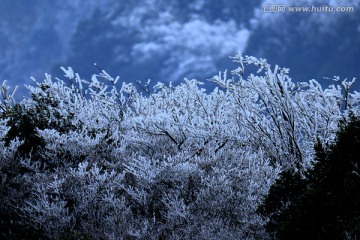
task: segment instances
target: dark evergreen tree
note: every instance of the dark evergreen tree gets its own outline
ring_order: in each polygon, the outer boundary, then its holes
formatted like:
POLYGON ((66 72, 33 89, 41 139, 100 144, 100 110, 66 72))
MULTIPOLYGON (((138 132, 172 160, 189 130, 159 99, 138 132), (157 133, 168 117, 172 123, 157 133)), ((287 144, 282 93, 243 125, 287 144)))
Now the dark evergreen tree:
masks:
POLYGON ((336 140, 331 146, 324 148, 319 144, 315 147, 316 153, 316 162, 313 168, 306 172, 302 178, 299 173, 287 172, 282 173, 280 177, 272 187, 264 203, 258 210, 264 215, 270 218, 267 227, 272 236, 278 239, 344 239, 347 237, 355 238, 360 236, 360 174, 359 170, 360 158, 360 117, 351 116, 349 121, 341 121, 336 140))

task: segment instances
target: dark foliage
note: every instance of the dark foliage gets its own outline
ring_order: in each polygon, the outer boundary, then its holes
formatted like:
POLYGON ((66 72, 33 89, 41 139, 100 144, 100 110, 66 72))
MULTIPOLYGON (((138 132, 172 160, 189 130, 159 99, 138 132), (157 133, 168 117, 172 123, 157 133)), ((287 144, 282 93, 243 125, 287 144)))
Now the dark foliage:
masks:
POLYGON ((72 115, 65 117, 58 111, 52 109, 58 108, 59 103, 47 90, 49 87, 45 84, 41 86, 43 93, 41 94, 32 94, 31 98, 36 102, 34 106, 30 108, 18 103, 12 108, 0 114, 0 118, 9 118, 7 124, 10 128, 4 139, 7 147, 10 143, 10 142, 16 139, 24 141, 18 149, 18 157, 27 157, 31 154, 34 157, 39 157, 32 154, 39 154, 45 143, 37 133, 37 129, 43 130, 46 129, 55 129, 62 133, 74 129, 70 122, 72 115))
POLYGON ((270 218, 267 228, 276 239, 343 239, 347 237, 353 238, 360 236, 360 227, 359 223, 360 215, 360 177, 359 173, 360 155, 360 118, 352 116, 349 121, 343 121, 340 125, 335 143, 325 149, 319 144, 315 147, 316 153, 316 162, 313 168, 309 170, 301 178, 300 174, 289 171, 282 173, 280 177, 272 187, 264 203, 259 209, 262 214, 270 218))

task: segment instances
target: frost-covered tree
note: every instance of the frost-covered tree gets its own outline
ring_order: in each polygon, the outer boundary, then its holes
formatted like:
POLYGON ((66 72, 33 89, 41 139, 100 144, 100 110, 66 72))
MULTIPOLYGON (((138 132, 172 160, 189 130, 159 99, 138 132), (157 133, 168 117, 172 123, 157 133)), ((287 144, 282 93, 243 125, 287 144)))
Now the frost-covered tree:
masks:
POLYGON ((314 152, 313 147, 318 138, 323 143, 333 140, 338 121, 343 116, 342 105, 346 103, 346 110, 353 109, 357 112, 359 93, 351 94, 347 91, 343 92, 344 87, 348 88, 352 83, 345 80, 341 82, 337 76, 333 79, 342 84, 332 85, 325 89, 315 80, 294 84, 288 74, 289 70, 275 65, 274 69, 263 59, 257 59, 253 57, 239 55, 234 57, 234 61, 240 63, 239 67, 232 72, 233 77, 228 80, 226 73, 215 76, 213 80, 233 93, 232 98, 236 106, 233 115, 237 117, 237 122, 246 134, 242 136, 254 149, 264 148, 268 157, 286 167, 295 167, 300 170, 307 167, 311 163, 314 152), (258 68, 257 75, 251 74, 246 77, 245 69, 247 65, 254 65, 258 68))
POLYGON ((26 229, 45 239, 264 239, 268 237, 264 227, 268 219, 258 215, 257 210, 281 171, 291 169, 300 174, 312 166, 314 154, 313 146, 318 141, 323 144, 334 141, 338 120, 346 116, 348 111, 359 112, 359 94, 350 90, 351 82, 336 80, 334 84, 324 89, 315 80, 305 83, 294 84, 288 75, 288 70, 276 66, 272 68, 265 60, 237 55, 233 58, 239 65, 229 78, 226 73, 214 77, 211 81, 218 85, 209 92, 202 88, 202 82, 188 79, 176 86, 157 83, 153 89, 148 82, 138 90, 131 84, 127 84, 103 71, 95 75, 88 81, 83 79, 70 68, 63 68, 66 80, 46 76, 44 81, 27 86, 31 96, 15 103, 5 90, 1 104, 0 146, 4 149, 0 155, 1 192, 1 209, 5 209, 1 223, 1 235, 8 239, 23 238, 15 229, 26 229), (259 70, 255 73, 248 74, 246 65, 255 65, 259 70))

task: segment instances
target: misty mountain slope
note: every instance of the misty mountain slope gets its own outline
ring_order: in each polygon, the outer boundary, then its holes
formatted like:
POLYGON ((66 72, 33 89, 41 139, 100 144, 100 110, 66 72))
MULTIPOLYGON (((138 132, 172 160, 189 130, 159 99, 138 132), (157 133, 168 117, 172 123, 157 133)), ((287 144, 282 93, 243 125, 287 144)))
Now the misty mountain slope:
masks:
POLYGON ((310 6, 314 5, 355 6, 355 13, 264 13, 261 9, 264 4, 284 3, 279 1, 239 1, 233 0, 211 1, 198 0, 192 1, 183 1, 145 0, 138 2, 105 0, 100 2, 94 1, 73 1, 51 2, 39 0, 31 1, 1 1, 0 8, 5 13, 1 16, 0 27, 0 52, 3 56, 0 60, 0 80, 8 79, 11 85, 30 84, 29 76, 42 77, 44 72, 59 75, 59 66, 71 66, 85 78, 98 70, 93 63, 126 81, 145 80, 178 82, 185 78, 200 78, 204 80, 213 76, 218 70, 231 69, 233 65, 229 64, 227 58, 239 52, 264 58, 283 66, 290 68, 294 81, 305 81, 312 78, 316 78, 326 85, 330 82, 321 81, 323 76, 331 77, 337 75, 350 78, 359 76, 358 68, 360 45, 359 28, 360 20, 357 13, 359 6, 358 2, 352 0, 342 1, 285 1, 286 6, 310 6))
POLYGON ((0 63, 2 68, 0 79, 9 79, 12 84, 18 84, 29 83, 28 77, 32 75, 39 77, 45 72, 56 72, 61 65, 71 65, 80 72, 85 74, 94 72, 92 64, 96 62, 108 70, 114 66, 113 71, 131 80, 136 78, 145 79, 150 78, 163 81, 172 80, 177 81, 186 76, 191 77, 198 77, 205 71, 209 72, 208 77, 212 76, 215 67, 220 65, 221 60, 242 50, 245 46, 249 33, 247 29, 250 20, 253 16, 253 8, 258 5, 260 1, 254 1, 250 3, 235 1, 216 1, 216 3, 205 1, 141 1, 141 3, 112 1, 92 2, 83 3, 79 1, 47 2, 34 0, 18 2, 14 4, 10 1, 2 1, 1 8, 5 12, 11 8, 10 14, 2 16, 1 32, 3 37, 1 51, 4 57, 0 63), (136 55, 145 53, 156 61, 148 60, 136 55), (192 39, 196 40, 197 44, 192 46, 192 39), (177 73, 172 73, 177 68, 177 73))
POLYGON ((96 11, 92 18, 81 23, 73 37, 71 53, 64 63, 72 66, 87 75, 92 73, 92 63, 96 62, 104 68, 114 72, 131 81, 135 79, 146 80, 150 78, 156 81, 179 81, 185 77, 196 78, 204 75, 210 77, 219 69, 222 61, 238 51, 244 51, 250 32, 245 26, 249 24, 253 11, 254 3, 241 5, 235 1, 220 1, 214 6, 210 6, 204 1, 159 1, 145 1, 144 5, 132 4, 115 6, 110 14, 105 11, 96 11), (247 12, 241 17, 237 17, 240 12, 247 12), (237 12, 233 9, 243 10, 237 12))
MULTIPOLYGON (((289 67, 295 81, 309 80, 315 78, 325 85, 332 84, 328 80, 324 80, 323 77, 331 77, 338 75, 344 78, 360 77, 359 67, 360 45, 360 18, 358 13, 360 4, 353 1, 331 1, 331 5, 323 5, 324 1, 310 1, 313 4, 304 4, 309 1, 299 1, 295 5, 304 6, 311 6, 317 2, 323 3, 313 6, 355 6, 355 12, 351 13, 316 12, 310 13, 277 13, 272 15, 261 13, 257 14, 258 24, 253 31, 251 36, 245 53, 250 55, 261 56, 280 65, 289 67)), ((267 1, 271 3, 281 1, 267 1)))
POLYGON ((28 0, 11 1, 5 0, 0 2, 0 9, 2 13, 0 19, 0 52, 1 56, 0 63, 0 80, 7 79, 13 85, 21 85, 30 83, 29 76, 33 75, 38 77, 43 76, 44 72, 50 72, 53 64, 66 57, 68 53, 70 41, 79 21, 88 18, 96 7, 103 6, 94 2, 72 1, 56 1, 28 0))

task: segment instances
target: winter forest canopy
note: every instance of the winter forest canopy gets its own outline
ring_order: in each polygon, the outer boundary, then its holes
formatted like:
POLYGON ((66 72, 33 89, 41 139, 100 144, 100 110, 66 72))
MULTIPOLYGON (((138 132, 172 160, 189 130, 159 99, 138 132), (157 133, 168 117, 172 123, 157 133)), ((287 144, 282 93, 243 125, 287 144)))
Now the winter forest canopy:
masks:
POLYGON ((358 239, 360 235, 360 101, 359 85, 355 78, 359 77, 360 35, 360 3, 356 0, 300 0, 296 1, 258 0, 199 0, 85 1, 1 0, 0 5, 2 12, 0 24, 0 206, 0 239, 52 239, 56 240, 101 239, 358 239), (355 12, 339 13, 264 13, 264 6, 283 3, 287 6, 321 5, 354 7, 355 12))
MULTIPOLYGON (((275 236, 284 239, 282 229, 290 236, 294 231, 286 227, 296 223, 282 219, 279 213, 301 206, 302 192, 307 190, 306 179, 315 177, 322 181, 325 170, 313 175, 319 165, 327 169, 328 162, 325 157, 319 160, 328 151, 336 152, 344 144, 337 134, 340 122, 355 125, 349 135, 355 140, 348 141, 350 152, 347 167, 339 178, 351 179, 350 187, 358 186, 359 143, 359 110, 360 94, 351 90, 352 81, 335 78, 332 85, 324 89, 316 80, 294 84, 288 74, 288 69, 269 65, 266 60, 248 56, 236 55, 232 59, 239 66, 230 72, 222 72, 209 80, 218 86, 209 93, 202 86, 203 82, 187 79, 179 85, 157 83, 152 89, 147 82, 138 87, 111 76, 104 70, 94 74, 90 80, 85 80, 71 68, 63 68, 64 78, 53 78, 48 74, 42 82, 34 79, 34 84, 27 86, 30 96, 17 103, 5 81, 1 86, 1 154, 0 158, 1 194, 1 239, 266 239, 275 236), (300 190, 290 194, 275 190, 290 188, 298 181, 300 190), (277 197, 288 199, 279 208, 277 197)), ((320 228, 331 231, 335 225, 339 237, 359 237, 359 226, 353 224, 360 216, 358 212, 344 222, 335 215, 333 225, 318 223, 320 228)), ((345 191, 351 197, 360 195, 357 188, 351 192, 345 191)), ((339 166, 345 166, 343 162, 335 162, 339 166)), ((322 187, 312 184, 314 189, 322 187)))

